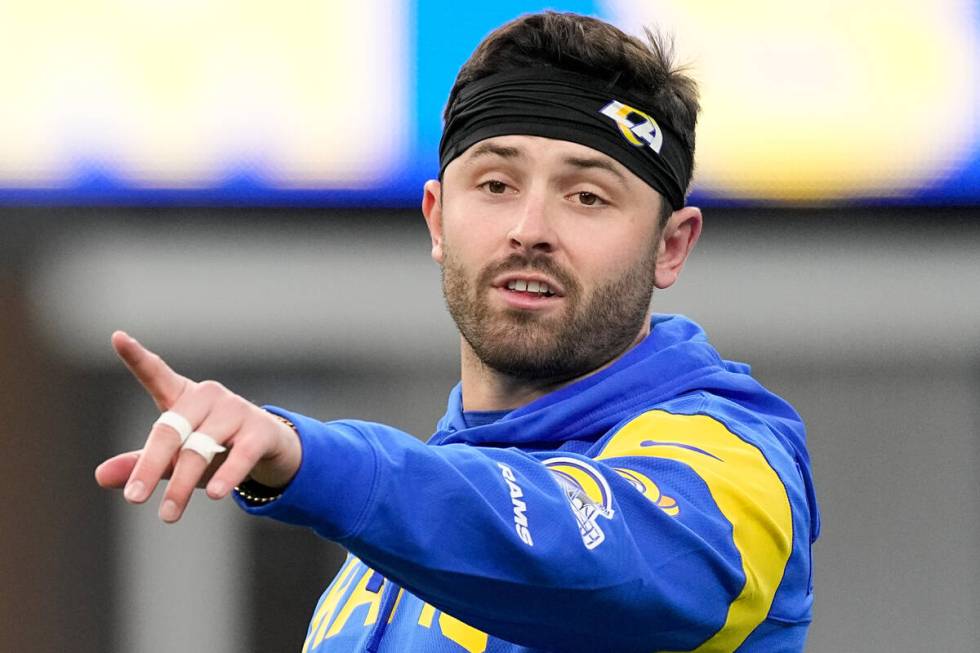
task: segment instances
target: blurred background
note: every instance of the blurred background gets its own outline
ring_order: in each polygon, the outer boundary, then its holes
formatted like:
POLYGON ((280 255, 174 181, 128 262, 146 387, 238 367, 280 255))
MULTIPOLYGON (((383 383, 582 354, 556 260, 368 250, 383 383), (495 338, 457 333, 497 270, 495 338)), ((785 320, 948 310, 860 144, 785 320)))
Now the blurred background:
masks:
POLYGON ((141 509, 97 488, 91 473, 102 458, 140 445, 157 412, 111 353, 109 333, 126 328, 190 377, 218 379, 246 397, 324 418, 355 417, 387 422, 425 438, 430 434, 458 373, 457 335, 445 311, 419 208, 422 182, 436 173, 441 111, 456 71, 486 32, 521 13, 549 8, 597 15, 635 33, 652 24, 672 33, 702 90, 694 203, 703 207, 707 229, 678 286, 653 297, 656 311, 685 313, 704 325, 723 356, 752 363, 756 376, 795 404, 807 421, 824 532, 815 549, 816 607, 808 652, 976 651, 980 635, 980 132, 980 9, 974 0, 827 0, 823 2, 637 0, 541 3, 501 0, 469 6, 436 0, 138 2, 113 0, 0 0, 0 545, 0 651, 299 651, 315 601, 340 562, 340 550, 307 531, 247 517, 230 504, 198 496, 178 526, 156 520, 157 497, 141 509))

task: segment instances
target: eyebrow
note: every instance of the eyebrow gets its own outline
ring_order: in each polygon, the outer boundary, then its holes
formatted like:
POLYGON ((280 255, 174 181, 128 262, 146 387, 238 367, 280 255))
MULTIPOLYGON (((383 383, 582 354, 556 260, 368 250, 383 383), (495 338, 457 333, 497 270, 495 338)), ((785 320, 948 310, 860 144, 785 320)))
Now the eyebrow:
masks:
MULTIPOLYGON (((498 156, 505 159, 520 159, 525 157, 525 153, 517 147, 500 145, 490 142, 484 142, 475 146, 467 157, 469 163, 476 159, 489 156, 498 156)), ((595 169, 604 170, 613 174, 625 185, 629 185, 626 176, 610 161, 604 158, 594 157, 577 157, 571 156, 563 158, 563 163, 579 169, 595 169)))
POLYGON ((627 185, 627 180, 624 174, 612 163, 606 159, 591 157, 584 158, 576 157, 565 157, 564 163, 580 169, 598 169, 608 171, 614 175, 625 185, 627 185))
POLYGON ((485 142, 477 145, 469 154, 467 158, 471 160, 482 157, 489 156, 497 156, 508 159, 524 158, 524 154, 521 150, 515 147, 498 145, 493 143, 485 142))

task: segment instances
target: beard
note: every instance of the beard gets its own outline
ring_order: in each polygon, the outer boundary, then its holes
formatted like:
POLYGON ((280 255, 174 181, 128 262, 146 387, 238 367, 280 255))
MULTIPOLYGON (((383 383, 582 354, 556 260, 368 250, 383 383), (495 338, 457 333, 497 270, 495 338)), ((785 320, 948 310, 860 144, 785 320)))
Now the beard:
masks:
POLYGON ((630 267, 618 277, 596 287, 588 297, 584 297, 581 284, 547 256, 527 256, 515 254, 502 261, 487 265, 472 281, 454 255, 444 242, 445 256, 442 272, 443 291, 448 308, 460 332, 480 360, 490 368, 516 379, 531 381, 560 382, 581 376, 597 369, 624 352, 635 340, 644 324, 653 290, 656 253, 653 247, 639 264, 630 267), (548 316, 532 311, 492 308, 488 299, 493 279, 504 272, 533 271, 545 273, 560 283, 564 290, 563 309, 548 316))

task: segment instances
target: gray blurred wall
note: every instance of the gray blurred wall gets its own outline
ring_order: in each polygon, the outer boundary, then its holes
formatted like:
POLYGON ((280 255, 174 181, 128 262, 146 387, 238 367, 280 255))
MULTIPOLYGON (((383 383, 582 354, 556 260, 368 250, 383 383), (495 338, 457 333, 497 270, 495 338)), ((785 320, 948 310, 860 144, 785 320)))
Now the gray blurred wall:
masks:
MULTIPOLYGON (((180 525, 165 527, 155 519, 156 504, 139 510, 96 488, 90 471, 109 452, 138 447, 155 411, 113 359, 107 336, 114 328, 126 328, 192 377, 215 377, 248 397, 328 418, 350 416, 385 421, 426 438, 457 375, 457 337, 445 313, 422 219, 414 212, 119 210, 0 211, 4 352, 2 433, 8 486, 0 525, 10 558, 24 562, 0 567, 4 596, 0 650, 102 651, 185 651, 299 650, 313 604, 338 563, 340 551, 307 532, 251 518, 199 496, 180 525), (58 629, 36 615, 58 614, 58 629)), ((723 356, 752 363, 756 376, 795 404, 807 422, 825 530, 814 550, 817 599, 808 652, 975 651, 980 637, 980 508, 980 210, 774 210, 759 211, 708 210, 705 236, 676 288, 654 296, 655 310, 685 313, 703 324, 723 356)))

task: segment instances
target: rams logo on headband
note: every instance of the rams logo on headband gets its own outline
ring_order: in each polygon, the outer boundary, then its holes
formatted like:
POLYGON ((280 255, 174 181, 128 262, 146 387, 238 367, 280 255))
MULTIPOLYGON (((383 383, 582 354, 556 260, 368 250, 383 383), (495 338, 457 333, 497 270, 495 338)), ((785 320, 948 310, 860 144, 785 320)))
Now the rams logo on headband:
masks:
POLYGON ((600 110, 600 113, 614 120, 625 138, 635 146, 647 145, 659 154, 663 143, 663 136, 658 124, 652 117, 637 109, 613 100, 600 110))
POLYGON ((605 478, 592 466, 576 458, 568 457, 557 457, 543 461, 545 466, 552 472, 564 491, 577 521, 582 539, 587 549, 594 549, 604 541, 605 535, 597 522, 599 517, 610 519, 614 516, 611 490, 605 478))

